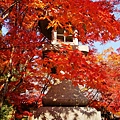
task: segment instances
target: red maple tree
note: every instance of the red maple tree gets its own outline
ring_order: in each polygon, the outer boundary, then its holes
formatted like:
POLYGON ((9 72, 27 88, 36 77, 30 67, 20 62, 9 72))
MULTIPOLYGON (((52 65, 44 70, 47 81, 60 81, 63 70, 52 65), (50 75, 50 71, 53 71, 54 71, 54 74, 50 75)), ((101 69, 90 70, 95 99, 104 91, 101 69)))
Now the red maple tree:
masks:
MULTIPOLYGON (((50 79, 57 79, 61 80, 68 79, 72 80, 74 85, 86 85, 86 90, 93 89, 97 90, 96 94, 102 95, 99 101, 98 99, 97 103, 91 101, 90 105, 96 107, 100 108, 102 106, 107 107, 109 104, 109 100, 112 96, 114 100, 111 107, 107 110, 114 112, 119 112, 119 101, 115 100, 115 94, 117 99, 120 94, 116 94, 120 88, 119 84, 119 80, 115 81, 116 80, 110 78, 112 73, 112 78, 114 78, 116 74, 114 74, 118 69, 113 70, 107 63, 97 61, 97 58, 93 51, 92 51, 85 57, 80 51, 71 49, 70 46, 64 46, 59 49, 59 53, 50 52, 48 55, 48 58, 43 59, 42 50, 42 44, 50 44, 50 40, 49 40, 42 34, 40 30, 39 21, 43 20, 47 20, 49 23, 47 27, 49 30, 51 27, 55 30, 60 27, 66 30, 70 34, 74 35, 74 29, 78 29, 78 35, 77 37, 81 43, 85 44, 86 43, 90 45, 97 41, 105 43, 109 40, 115 41, 120 34, 120 24, 119 20, 116 20, 112 12, 116 11, 113 4, 119 4, 119 2, 100 0, 96 1, 86 0, 77 1, 79 0, 41 0, 43 1, 37 0, 8 0, 0 1, 0 30, 4 25, 8 31, 6 35, 0 37, 0 80, 1 102, 1 107, 5 100, 9 102, 16 108, 16 113, 21 114, 23 110, 27 113, 22 106, 22 104, 30 105, 31 104, 35 106, 41 106, 41 99, 42 93, 44 89, 52 84, 50 79), (57 65, 56 74, 51 74, 51 68, 57 65), (60 73, 64 70, 64 74, 60 73), (47 67, 42 65, 47 64, 47 67), (111 71, 110 75, 108 71, 111 71), (62 51, 66 51, 65 53, 62 51), (115 87, 113 86, 115 83, 115 87)), ((93 101, 95 96, 90 93, 87 97, 93 101)), ((119 74, 116 75, 119 77, 119 74)), ((29 109, 26 110, 29 111, 29 109)))

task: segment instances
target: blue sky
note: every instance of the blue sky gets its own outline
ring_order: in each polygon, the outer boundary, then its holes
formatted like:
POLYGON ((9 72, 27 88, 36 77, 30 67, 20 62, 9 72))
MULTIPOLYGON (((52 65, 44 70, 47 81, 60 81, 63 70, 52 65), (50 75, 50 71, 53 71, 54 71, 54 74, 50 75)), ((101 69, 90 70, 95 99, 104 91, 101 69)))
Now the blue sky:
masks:
POLYGON ((117 50, 120 46, 120 39, 118 42, 114 42, 110 41, 105 44, 102 45, 98 42, 95 43, 95 48, 99 50, 97 51, 101 53, 103 50, 104 50, 108 48, 113 47, 116 52, 116 48, 117 50))

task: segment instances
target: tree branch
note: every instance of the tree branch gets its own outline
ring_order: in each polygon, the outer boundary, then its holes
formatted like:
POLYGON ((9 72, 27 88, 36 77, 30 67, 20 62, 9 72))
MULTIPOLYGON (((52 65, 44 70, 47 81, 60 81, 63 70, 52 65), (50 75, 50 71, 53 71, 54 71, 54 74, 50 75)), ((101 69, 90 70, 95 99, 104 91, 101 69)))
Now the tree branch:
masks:
POLYGON ((20 2, 20 0, 15 1, 9 8, 8 8, 2 13, 1 18, 3 15, 4 17, 3 18, 3 19, 7 18, 10 13, 12 10, 12 9, 16 3, 20 2), (5 14, 8 10, 9 12, 6 14, 5 14), (4 16, 4 15, 5 15, 6 16, 4 16))

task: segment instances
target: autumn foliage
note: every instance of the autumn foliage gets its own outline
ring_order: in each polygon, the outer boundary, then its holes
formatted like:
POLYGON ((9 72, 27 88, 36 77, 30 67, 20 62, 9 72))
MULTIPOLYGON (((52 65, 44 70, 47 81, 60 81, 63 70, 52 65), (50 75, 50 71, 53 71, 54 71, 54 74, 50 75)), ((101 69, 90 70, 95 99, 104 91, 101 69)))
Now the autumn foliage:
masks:
POLYGON ((105 69, 107 76, 108 74, 108 79, 107 83, 108 81, 107 85, 109 85, 109 87, 107 86, 109 89, 107 90, 110 90, 103 95, 105 97, 108 97, 104 99, 104 104, 106 104, 108 110, 109 110, 115 113, 118 115, 120 115, 120 95, 119 91, 120 87, 119 83, 120 81, 120 61, 119 63, 120 56, 120 52, 118 48, 117 52, 114 52, 114 50, 111 46, 111 48, 104 50, 103 53, 99 54, 97 57, 99 62, 103 64, 103 66, 101 66, 105 69), (117 113, 116 112, 117 110, 117 113))
POLYGON ((56 79, 62 80, 67 79, 72 80, 74 85, 85 85, 83 91, 90 100, 89 106, 93 106, 97 108, 105 107, 109 111, 115 113, 120 114, 120 91, 119 93, 120 85, 120 51, 116 52, 108 50, 101 54, 97 54, 91 49, 86 57, 81 51, 71 49, 71 46, 63 45, 60 49, 59 47, 59 52, 54 52, 52 51, 48 53, 46 58, 44 60, 42 52, 43 44, 51 44, 49 40, 41 33, 39 24, 37 23, 41 20, 47 19, 49 22, 47 29, 52 27, 55 31, 59 27, 60 27, 66 30, 68 34, 72 34, 74 38, 74 30, 77 29, 78 33, 77 37, 82 44, 86 44, 93 45, 97 41, 105 43, 109 40, 114 41, 118 41, 120 34, 120 22, 117 18, 116 20, 113 12, 120 12, 113 6, 119 4, 119 2, 100 0, 96 1, 86 0, 32 0, 0 0, 0 30, 3 26, 7 28, 7 32, 4 36, 0 33, 0 94, 1 96, 0 100, 1 108, 4 103, 4 101, 8 101, 15 109, 17 117, 21 117, 24 115, 29 115, 29 106, 35 107, 41 106, 41 99, 43 94, 47 87, 51 86, 55 82, 52 82, 56 79), (51 72, 51 68, 55 67, 57 66, 55 75, 51 72), (22 106, 26 105, 28 109, 26 109, 22 106))

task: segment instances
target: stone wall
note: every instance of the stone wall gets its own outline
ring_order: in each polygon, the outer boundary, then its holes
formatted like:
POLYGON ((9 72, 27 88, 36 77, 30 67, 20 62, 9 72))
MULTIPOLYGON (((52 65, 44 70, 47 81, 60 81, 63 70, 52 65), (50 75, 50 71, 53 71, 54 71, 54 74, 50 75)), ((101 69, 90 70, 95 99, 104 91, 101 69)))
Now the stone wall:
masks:
POLYGON ((40 107, 34 114, 34 116, 28 118, 28 120, 101 120, 101 113, 95 109, 94 108, 86 107, 40 107))

